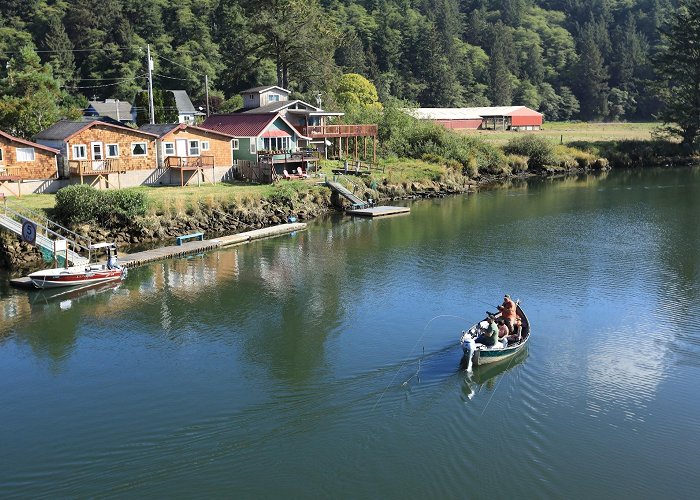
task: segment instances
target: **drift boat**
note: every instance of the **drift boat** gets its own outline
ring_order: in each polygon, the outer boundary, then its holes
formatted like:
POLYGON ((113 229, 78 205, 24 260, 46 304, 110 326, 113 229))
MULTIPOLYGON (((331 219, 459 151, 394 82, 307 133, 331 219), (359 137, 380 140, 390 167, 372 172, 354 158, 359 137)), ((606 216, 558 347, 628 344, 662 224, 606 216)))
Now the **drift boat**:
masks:
MULTIPOLYGON (((462 334, 460 342, 461 343, 468 371, 472 370, 473 363, 478 366, 486 364, 495 363, 511 358, 524 349, 528 342, 530 337, 530 322, 518 303, 516 307, 517 314, 521 321, 522 326, 521 333, 521 340, 504 347, 502 342, 498 341, 494 346, 490 347, 475 342, 475 340, 480 334, 485 332, 488 325, 486 319, 474 325, 462 334)), ((494 316, 497 320, 500 314, 500 312, 494 316)))
POLYGON ((64 287, 71 287, 80 285, 84 286, 125 279, 127 270, 118 265, 116 255, 116 246, 112 243, 99 243, 91 246, 90 250, 105 249, 107 254, 107 263, 92 263, 87 265, 48 269, 35 272, 28 275, 35 287, 41 289, 64 287))

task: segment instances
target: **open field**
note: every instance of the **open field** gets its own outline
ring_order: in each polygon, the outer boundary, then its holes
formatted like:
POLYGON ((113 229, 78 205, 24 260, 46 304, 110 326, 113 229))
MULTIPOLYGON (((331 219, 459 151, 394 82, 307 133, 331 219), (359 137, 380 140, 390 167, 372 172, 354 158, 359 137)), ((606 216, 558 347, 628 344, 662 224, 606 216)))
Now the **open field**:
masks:
POLYGON ((625 140, 651 140, 653 130, 660 124, 656 122, 634 123, 602 123, 580 122, 546 122, 543 126, 543 130, 528 132, 496 131, 482 130, 471 130, 459 131, 467 135, 473 135, 497 144, 505 144, 512 138, 522 134, 535 134, 539 137, 549 137, 553 142, 566 144, 574 142, 599 142, 625 140))

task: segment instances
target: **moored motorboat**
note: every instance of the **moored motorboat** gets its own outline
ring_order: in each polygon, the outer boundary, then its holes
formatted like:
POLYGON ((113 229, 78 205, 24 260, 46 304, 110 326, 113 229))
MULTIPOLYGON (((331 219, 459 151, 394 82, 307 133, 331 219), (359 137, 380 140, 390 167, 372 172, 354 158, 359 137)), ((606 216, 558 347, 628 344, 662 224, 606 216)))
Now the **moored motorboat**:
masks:
MULTIPOLYGON (((521 334, 520 339, 516 342, 507 344, 505 348, 502 342, 498 341, 491 347, 475 342, 475 339, 486 330, 487 326, 486 319, 480 322, 463 332, 460 342, 461 343, 468 371, 472 371, 472 365, 481 365, 499 362, 511 358, 516 354, 524 349, 530 338, 531 330, 529 320, 518 303, 516 306, 517 315, 521 323, 521 334)), ((501 315, 499 313, 493 317, 497 318, 501 315)))
POLYGON ((91 246, 91 250, 100 249, 105 249, 107 256, 107 263, 92 263, 85 265, 60 268, 55 268, 37 271, 28 275, 35 287, 41 289, 64 287, 69 287, 81 285, 89 285, 124 279, 127 273, 126 269, 118 265, 116 257, 116 246, 112 243, 102 243, 91 246))

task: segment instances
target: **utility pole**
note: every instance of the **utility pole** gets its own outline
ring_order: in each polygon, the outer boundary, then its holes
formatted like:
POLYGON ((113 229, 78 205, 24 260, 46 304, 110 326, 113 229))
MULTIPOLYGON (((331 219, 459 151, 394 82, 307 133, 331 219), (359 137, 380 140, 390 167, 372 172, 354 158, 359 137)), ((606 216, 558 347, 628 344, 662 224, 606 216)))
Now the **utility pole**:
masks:
POLYGON ((149 102, 149 106, 150 124, 155 124, 154 115, 153 89, 152 84, 152 76, 153 62, 151 58, 150 51, 150 43, 147 46, 147 53, 148 77, 148 82, 149 102))
POLYGON ((210 113, 209 101, 208 82, 208 75, 205 75, 205 88, 206 108, 206 116, 209 117, 210 113))

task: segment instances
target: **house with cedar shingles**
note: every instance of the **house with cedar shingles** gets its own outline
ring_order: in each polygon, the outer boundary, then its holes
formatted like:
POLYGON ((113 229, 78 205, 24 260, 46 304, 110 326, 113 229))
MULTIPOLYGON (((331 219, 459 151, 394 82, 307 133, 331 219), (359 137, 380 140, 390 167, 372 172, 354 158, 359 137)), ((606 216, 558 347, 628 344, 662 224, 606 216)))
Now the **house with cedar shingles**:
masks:
MULTIPOLYGON (((20 196, 22 192, 29 193, 39 191, 45 192, 58 176, 58 166, 57 159, 59 150, 13 136, 0 130, 0 196, 11 195, 20 196)), ((59 187, 54 186, 54 190, 59 187)))
MULTIPOLYGON (((74 121, 62 120, 36 135, 36 141, 40 144, 59 150, 63 160, 63 176, 79 176, 82 183, 85 179, 92 180, 104 180, 108 184, 120 183, 119 174, 140 171, 152 171, 156 166, 155 143, 158 135, 124 126, 97 120, 87 121, 74 121)), ((133 185, 134 181, 128 183, 133 185)))
POLYGON ((58 177, 57 160, 59 150, 43 145, 13 136, 0 130, 0 176, 16 177, 22 180, 50 179, 58 177))
POLYGON ((138 129, 157 135, 156 146, 156 159, 158 167, 162 169, 167 169, 172 183, 178 180, 181 185, 185 184, 185 172, 189 180, 194 176, 202 176, 205 181, 216 181, 230 178, 232 174, 231 169, 234 163, 233 147, 238 144, 238 139, 225 133, 183 123, 178 124, 144 124, 138 129), (176 174, 174 179, 172 173, 176 174))

